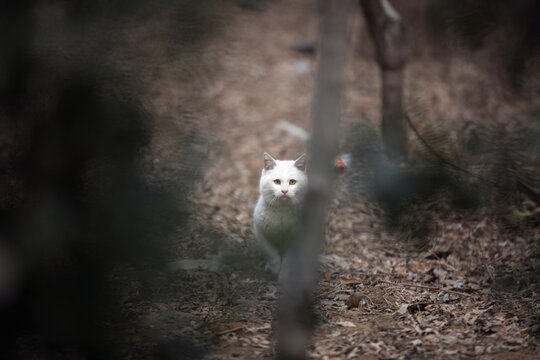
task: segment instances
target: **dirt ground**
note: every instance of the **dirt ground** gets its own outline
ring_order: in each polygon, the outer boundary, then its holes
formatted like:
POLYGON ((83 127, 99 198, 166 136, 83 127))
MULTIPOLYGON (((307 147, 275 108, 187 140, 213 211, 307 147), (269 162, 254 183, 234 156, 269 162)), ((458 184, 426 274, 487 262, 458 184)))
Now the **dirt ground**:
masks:
MULTIPOLYGON (((263 11, 238 11, 220 35, 221 70, 210 78, 203 93, 206 117, 198 124, 201 138, 209 140, 201 146, 208 158, 190 196, 194 209, 189 228, 171 240, 169 271, 157 271, 145 281, 131 280, 130 268, 121 272, 123 303, 133 327, 125 330, 124 358, 137 359, 157 347, 164 356, 180 346, 187 359, 201 354, 205 359, 272 358, 274 354, 273 318, 278 297, 277 283, 263 274, 264 259, 254 243, 251 214, 258 195, 258 183, 264 150, 278 158, 294 158, 305 150, 306 144, 279 128, 280 120, 308 129, 316 56, 293 50, 298 43, 311 43, 317 36, 317 15, 310 1, 298 1, 291 4, 271 1, 263 11)), ((433 219, 438 229, 428 246, 419 251, 408 251, 398 236, 387 229, 379 206, 348 188, 343 174, 329 213, 325 251, 327 258, 316 297, 317 325, 308 354, 313 359, 431 359, 435 358, 536 359, 540 350, 540 304, 538 300, 539 233, 538 226, 519 233, 501 231, 489 212, 465 213, 447 209, 433 219)), ((406 67, 405 106, 419 114, 417 126, 420 132, 445 131, 455 144, 468 122, 496 122, 532 112, 539 104, 534 98, 522 99, 509 95, 476 64, 456 55, 447 57, 414 56, 406 67)), ((361 122, 377 129, 380 109, 380 84, 378 70, 369 46, 360 42, 368 40, 360 14, 355 21, 354 49, 348 66, 342 128, 345 135, 350 125, 361 122)), ((173 140, 167 138, 171 125, 158 122, 153 156, 158 167, 166 168, 174 162, 173 140)), ((175 97, 182 96, 171 80, 154 84, 152 106, 156 113, 174 113, 175 97)), ((522 196, 516 209, 538 215, 538 204, 522 196)))

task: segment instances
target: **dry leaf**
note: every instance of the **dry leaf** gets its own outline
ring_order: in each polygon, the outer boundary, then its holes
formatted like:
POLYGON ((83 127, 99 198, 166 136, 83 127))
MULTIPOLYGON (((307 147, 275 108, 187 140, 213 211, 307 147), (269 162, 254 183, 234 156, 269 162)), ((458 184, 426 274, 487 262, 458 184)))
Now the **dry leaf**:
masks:
POLYGON ((372 342, 368 343, 368 348, 372 350, 376 353, 380 352, 384 345, 385 344, 381 341, 377 342, 372 342))
POLYGON ((341 279, 341 283, 344 285, 349 285, 360 284, 364 283, 361 280, 357 279, 341 279))
POLYGON ((335 324, 345 327, 348 327, 353 328, 351 327, 355 327, 357 326, 353 323, 349 321, 340 321, 335 324))
POLYGON ((402 315, 406 314, 408 311, 409 304, 402 304, 398 310, 397 309, 397 313, 398 313, 402 315))
POLYGON ((362 294, 358 293, 352 293, 346 301, 346 305, 348 309, 352 308, 359 307, 359 304, 362 297, 362 294))
POLYGON ((330 281, 332 276, 332 272, 330 271, 326 271, 324 275, 323 274, 323 279, 327 281, 330 281))

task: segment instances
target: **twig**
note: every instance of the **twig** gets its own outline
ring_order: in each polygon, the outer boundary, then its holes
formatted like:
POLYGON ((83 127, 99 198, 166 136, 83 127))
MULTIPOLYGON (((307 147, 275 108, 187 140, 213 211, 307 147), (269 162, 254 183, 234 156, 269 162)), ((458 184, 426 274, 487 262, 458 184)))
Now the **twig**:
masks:
POLYGON ((455 169, 471 175, 469 171, 459 166, 448 160, 438 152, 422 137, 417 129, 412 122, 412 121, 407 113, 404 113, 404 117, 410 127, 413 131, 413 132, 417 137, 425 148, 440 161, 446 164, 455 169))
POLYGON ((418 130, 415 126, 407 113, 404 113, 404 117, 408 125, 409 125, 413 132, 420 141, 425 148, 440 161, 454 169, 466 174, 479 180, 485 181, 489 183, 494 186, 496 185, 496 182, 488 178, 481 176, 477 174, 474 174, 468 170, 458 165, 447 159, 432 147, 421 135, 418 130))
POLYGON ((393 285, 399 285, 413 287, 426 289, 433 290, 442 291, 459 295, 470 297, 475 297, 475 295, 473 295, 448 289, 444 288, 439 288, 439 287, 423 285, 407 283, 397 283, 385 280, 379 280, 379 282, 385 283, 393 285))
MULTIPOLYGON (((336 351, 327 355, 330 357, 337 357, 351 353, 354 349, 358 347, 358 345, 354 344, 353 344, 339 351, 336 351)), ((364 337, 365 338, 361 340, 360 343, 366 338, 364 337)))
POLYGON ((215 334, 219 336, 226 334, 234 332, 241 330, 244 330, 244 326, 242 325, 233 328, 221 331, 215 334))

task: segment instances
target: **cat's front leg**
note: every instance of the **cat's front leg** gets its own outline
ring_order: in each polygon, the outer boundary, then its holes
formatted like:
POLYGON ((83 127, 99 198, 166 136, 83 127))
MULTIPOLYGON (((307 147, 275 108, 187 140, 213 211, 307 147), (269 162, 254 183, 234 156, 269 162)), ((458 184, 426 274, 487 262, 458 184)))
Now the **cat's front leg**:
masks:
POLYGON ((266 272, 276 278, 278 277, 280 272, 281 266, 281 257, 276 249, 270 244, 264 240, 263 241, 259 241, 262 246, 266 252, 268 261, 265 266, 265 272, 266 272))
POLYGON ((291 274, 291 266, 293 266, 293 262, 294 260, 291 251, 286 251, 281 259, 280 269, 278 277, 278 282, 281 286, 284 282, 285 276, 289 276, 285 274, 291 274))
POLYGON ((280 259, 274 259, 266 263, 265 268, 265 272, 277 278, 279 277, 281 268, 281 263, 280 259))
POLYGON ((268 260, 265 266, 264 271, 277 278, 279 274, 281 266, 281 257, 279 253, 276 248, 269 243, 264 237, 259 229, 256 223, 254 229, 256 239, 259 245, 265 252, 268 260))

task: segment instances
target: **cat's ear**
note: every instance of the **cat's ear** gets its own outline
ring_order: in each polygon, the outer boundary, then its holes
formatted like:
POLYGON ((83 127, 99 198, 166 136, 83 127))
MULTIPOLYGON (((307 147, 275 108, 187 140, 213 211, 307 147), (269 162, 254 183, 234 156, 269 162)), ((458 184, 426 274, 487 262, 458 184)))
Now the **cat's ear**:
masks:
POLYGON ((306 168, 307 158, 306 154, 303 154, 295 160, 294 164, 299 170, 304 171, 305 171, 306 168))
POLYGON ((266 170, 270 170, 274 168, 276 164, 276 163, 275 159, 266 152, 264 154, 264 169, 266 170))

